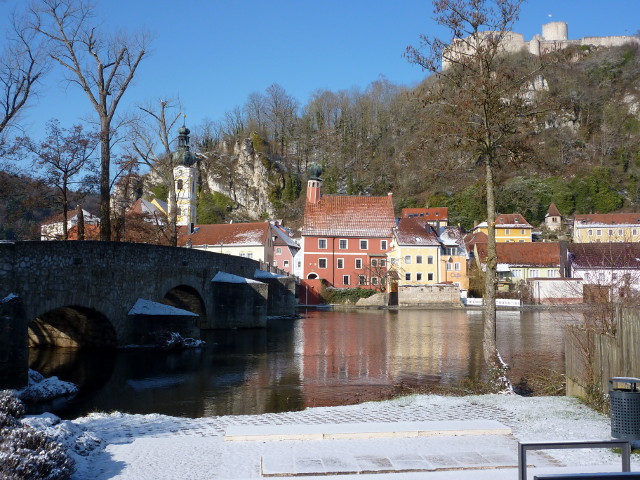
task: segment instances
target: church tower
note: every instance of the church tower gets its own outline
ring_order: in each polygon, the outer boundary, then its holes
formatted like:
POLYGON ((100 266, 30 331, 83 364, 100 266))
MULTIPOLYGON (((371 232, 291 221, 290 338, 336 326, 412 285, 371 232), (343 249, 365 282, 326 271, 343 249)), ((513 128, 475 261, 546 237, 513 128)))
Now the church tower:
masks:
POLYGON ((306 195, 307 203, 317 204, 321 196, 321 181, 322 167, 316 163, 312 163, 308 168, 308 172, 309 178, 307 186, 307 193, 306 195))
POLYGON ((189 139, 190 130, 184 125, 178 131, 178 145, 177 149, 173 154, 174 166, 174 177, 177 208, 177 226, 187 226, 188 234, 193 232, 196 221, 196 188, 197 172, 194 166, 196 159, 194 155, 190 152, 189 139))

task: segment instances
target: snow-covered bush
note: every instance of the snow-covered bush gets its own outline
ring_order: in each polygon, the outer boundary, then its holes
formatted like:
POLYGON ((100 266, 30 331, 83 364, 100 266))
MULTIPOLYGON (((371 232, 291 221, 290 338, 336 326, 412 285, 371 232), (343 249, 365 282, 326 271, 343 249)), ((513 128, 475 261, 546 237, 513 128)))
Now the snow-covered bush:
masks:
POLYGON ((21 401, 10 391, 0 391, 0 478, 8 480, 61 480, 69 478, 74 468, 74 463, 63 446, 49 438, 44 432, 22 424, 18 419, 24 415, 24 407, 21 401))

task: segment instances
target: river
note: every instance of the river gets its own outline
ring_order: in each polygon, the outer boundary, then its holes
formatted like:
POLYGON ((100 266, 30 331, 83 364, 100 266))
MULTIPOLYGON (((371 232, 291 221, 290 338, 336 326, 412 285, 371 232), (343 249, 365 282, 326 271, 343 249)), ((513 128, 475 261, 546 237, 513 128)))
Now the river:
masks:
MULTIPOLYGON (((48 376, 53 375, 80 385, 80 393, 68 403, 45 406, 64 418, 75 418, 93 411, 120 411, 130 413, 158 413, 177 416, 196 417, 235 414, 252 414, 301 410, 307 407, 341 405, 386 398, 415 389, 434 387, 441 391, 481 379, 485 375, 482 356, 482 314, 477 310, 358 310, 340 311, 308 310, 297 320, 270 320, 267 328, 203 332, 205 347, 174 352, 131 349, 87 351, 66 349, 31 350, 29 366, 48 376)), ((514 381, 549 371, 564 372, 563 326, 575 320, 565 311, 544 310, 540 311, 499 311, 497 322, 498 349, 511 368, 509 377, 514 381)))

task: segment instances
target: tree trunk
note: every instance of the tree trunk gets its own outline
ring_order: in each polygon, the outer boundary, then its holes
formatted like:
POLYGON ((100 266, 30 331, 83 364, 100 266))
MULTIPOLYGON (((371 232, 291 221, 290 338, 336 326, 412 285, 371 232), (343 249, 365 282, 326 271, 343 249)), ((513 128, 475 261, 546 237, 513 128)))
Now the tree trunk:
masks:
POLYGON ((493 169, 493 162, 491 158, 487 158, 485 163, 486 173, 487 220, 488 230, 487 258, 486 262, 485 281, 485 295, 483 343, 483 354, 485 362, 490 369, 498 366, 497 356, 496 333, 496 278, 497 260, 495 230, 495 220, 496 216, 495 207, 493 169))
POLYGON ((63 217, 63 240, 68 240, 68 202, 66 192, 66 182, 63 185, 62 197, 63 217))
POLYGON ((110 200, 110 134, 109 123, 103 118, 101 122, 101 126, 100 141, 101 145, 100 176, 100 241, 111 241, 111 235, 110 200))
POLYGON ((77 205, 77 236, 79 241, 85 240, 85 236, 84 221, 83 211, 81 205, 77 205))

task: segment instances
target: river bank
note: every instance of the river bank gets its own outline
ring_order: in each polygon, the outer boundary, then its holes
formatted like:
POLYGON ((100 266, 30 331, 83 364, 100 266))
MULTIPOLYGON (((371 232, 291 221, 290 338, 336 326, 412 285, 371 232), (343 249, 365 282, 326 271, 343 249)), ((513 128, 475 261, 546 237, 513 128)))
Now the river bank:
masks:
MULTIPOLYGON (((417 473, 395 472, 393 467, 370 477, 378 480, 407 478, 488 479, 499 480, 516 478, 517 441, 601 440, 610 438, 609 418, 592 411, 572 397, 520 397, 516 395, 486 395, 462 397, 447 397, 432 395, 417 395, 387 401, 337 407, 310 408, 303 411, 261 415, 219 416, 195 419, 156 415, 128 415, 120 413, 95 413, 70 421, 54 421, 51 416, 31 417, 30 422, 47 429, 55 436, 66 438, 66 444, 72 446, 77 467, 73 479, 117 480, 220 479, 261 478, 266 461, 272 469, 285 471, 289 465, 306 464, 318 469, 329 463, 342 470, 336 479, 367 479, 367 475, 349 473, 354 461, 397 461, 410 453, 433 467, 417 473), (295 433, 301 426, 360 425, 403 425, 407 422, 470 422, 479 420, 498 422, 512 431, 509 435, 441 436, 431 439, 425 437, 306 440, 225 441, 225 431, 231 426, 280 426, 278 431, 295 433), (74 438, 79 439, 79 446, 75 447, 74 438)), ((530 456, 531 472, 552 471, 620 471, 620 456, 609 449, 551 451, 540 457, 530 456)), ((640 457, 633 455, 632 470, 640 468, 640 457)), ((332 478, 309 475, 304 478, 332 478)))

